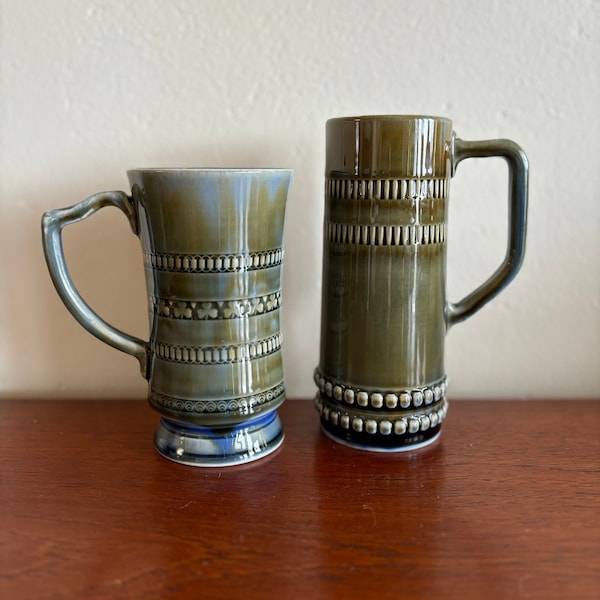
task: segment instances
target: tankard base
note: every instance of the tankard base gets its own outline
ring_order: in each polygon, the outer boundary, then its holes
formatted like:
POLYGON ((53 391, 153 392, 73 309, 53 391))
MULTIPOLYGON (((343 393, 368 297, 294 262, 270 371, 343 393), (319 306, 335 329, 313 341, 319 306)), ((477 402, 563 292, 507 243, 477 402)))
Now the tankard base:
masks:
POLYGON ((368 443, 362 443, 353 439, 347 439, 336 434, 329 430, 325 424, 321 423, 321 428, 323 432, 327 437, 336 442, 354 449, 383 453, 393 453, 414 451, 428 446, 434 443, 442 434, 439 426, 437 432, 428 432, 433 435, 421 441, 396 446, 374 445, 372 441, 368 443))
POLYGON ((398 452, 415 450, 433 443, 440 435, 442 423, 447 413, 447 399, 443 396, 429 405, 417 407, 407 410, 378 412, 347 406, 318 392, 315 399, 315 405, 319 413, 323 432, 334 441, 353 448, 378 452, 398 452))
POLYGON ((207 427, 191 425, 161 417, 154 439, 155 447, 162 456, 172 461, 186 465, 204 467, 221 467, 245 464, 262 458, 270 454, 280 447, 285 437, 277 411, 273 411, 234 426, 216 427, 207 427))

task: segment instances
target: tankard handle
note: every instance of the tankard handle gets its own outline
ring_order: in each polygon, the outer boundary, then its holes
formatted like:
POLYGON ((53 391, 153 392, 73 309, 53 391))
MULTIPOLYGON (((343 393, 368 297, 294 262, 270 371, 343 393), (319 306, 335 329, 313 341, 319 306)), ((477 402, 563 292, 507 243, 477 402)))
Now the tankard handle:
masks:
POLYGON ((523 150, 513 141, 501 139, 497 140, 466 141, 457 138, 453 139, 452 176, 456 167, 463 159, 475 157, 502 157, 507 160, 509 171, 509 224, 507 252, 504 261, 489 279, 471 293, 457 303, 447 303, 447 323, 449 327, 470 317, 484 305, 502 291, 514 278, 521 267, 525 251, 528 193, 528 160, 523 150))
POLYGON ((138 235, 134 205, 130 197, 123 192, 113 191, 96 194, 70 207, 48 211, 42 217, 42 238, 45 256, 52 280, 61 299, 74 318, 90 333, 107 344, 131 355, 138 359, 143 377, 147 378, 148 344, 113 327, 96 314, 83 299, 77 290, 67 269, 62 242, 62 230, 65 226, 82 220, 90 216, 103 207, 114 206, 122 210, 127 217, 134 233, 138 235))

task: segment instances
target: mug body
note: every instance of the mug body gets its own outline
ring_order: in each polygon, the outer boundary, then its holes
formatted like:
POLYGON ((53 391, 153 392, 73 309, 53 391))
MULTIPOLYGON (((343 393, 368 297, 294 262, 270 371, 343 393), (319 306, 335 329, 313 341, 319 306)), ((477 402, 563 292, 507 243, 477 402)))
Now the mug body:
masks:
POLYGON ((452 122, 445 118, 413 116, 379 116, 331 119, 327 123, 326 175, 320 363, 314 374, 318 390, 316 401, 324 431, 336 440, 360 448, 383 451, 412 449, 435 440, 446 413, 444 357, 444 340, 446 332, 446 296, 445 292, 447 205, 451 167, 452 122))
POLYGON ((179 462, 207 465, 234 464, 256 459, 275 450, 284 438, 276 410, 285 397, 281 349, 280 315, 284 215, 291 172, 286 170, 236 169, 149 169, 128 171, 141 241, 147 286, 150 329, 148 376, 150 405, 162 415, 154 443, 161 454, 179 462))

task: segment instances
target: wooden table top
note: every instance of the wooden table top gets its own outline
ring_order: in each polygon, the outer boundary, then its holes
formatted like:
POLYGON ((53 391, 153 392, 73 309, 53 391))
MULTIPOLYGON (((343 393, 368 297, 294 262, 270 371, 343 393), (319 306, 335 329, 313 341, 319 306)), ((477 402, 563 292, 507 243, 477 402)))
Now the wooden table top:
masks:
POLYGON ((440 438, 432 447, 409 453, 383 454, 354 450, 334 443, 320 432, 316 410, 310 401, 288 400, 279 411, 287 434, 283 447, 271 456, 250 465, 223 469, 185 467, 169 462, 153 450, 152 439, 157 416, 143 401, 0 401, 0 597, 4 599, 87 598, 239 598, 395 598, 556 598, 565 599, 600 598, 600 401, 452 401, 440 438))

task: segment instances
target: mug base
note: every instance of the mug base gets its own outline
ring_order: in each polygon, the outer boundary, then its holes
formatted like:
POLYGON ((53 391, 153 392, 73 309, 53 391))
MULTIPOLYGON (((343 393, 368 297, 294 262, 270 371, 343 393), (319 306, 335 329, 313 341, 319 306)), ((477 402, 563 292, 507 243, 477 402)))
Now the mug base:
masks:
POLYGON ((162 456, 174 462, 190 466, 209 467, 222 467, 240 465, 260 459, 272 453, 280 447, 284 439, 284 434, 277 411, 272 411, 267 414, 256 417, 234 426, 224 427, 207 427, 187 424, 166 418, 161 418, 154 439, 155 448, 162 456))

